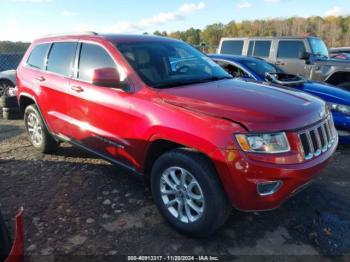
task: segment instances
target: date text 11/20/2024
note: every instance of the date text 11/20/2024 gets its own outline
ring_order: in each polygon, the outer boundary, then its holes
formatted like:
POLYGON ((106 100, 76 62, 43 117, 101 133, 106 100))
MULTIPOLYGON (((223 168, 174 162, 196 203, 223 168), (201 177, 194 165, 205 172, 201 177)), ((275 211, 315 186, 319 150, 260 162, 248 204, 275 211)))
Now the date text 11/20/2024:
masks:
POLYGON ((219 257, 215 256, 212 256, 203 255, 199 256, 129 256, 127 257, 128 261, 220 261, 219 257))

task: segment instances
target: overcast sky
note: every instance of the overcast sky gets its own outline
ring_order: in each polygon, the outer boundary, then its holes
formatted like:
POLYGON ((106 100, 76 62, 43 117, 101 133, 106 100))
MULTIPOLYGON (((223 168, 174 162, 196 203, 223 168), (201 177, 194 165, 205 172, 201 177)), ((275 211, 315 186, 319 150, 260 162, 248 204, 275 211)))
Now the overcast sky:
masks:
POLYGON ((350 15, 350 0, 319 0, 315 1, 295 0, 194 0, 185 1, 181 0, 162 1, 150 0, 144 1, 138 0, 11 0, 0 0, 0 40, 30 41, 45 34, 80 31, 90 30, 99 32, 122 33, 134 33, 153 32, 157 30, 169 32, 186 29, 193 27, 202 29, 209 24, 217 22, 227 23, 232 20, 240 21, 246 19, 274 18, 279 17, 284 18, 293 16, 332 15, 350 15))

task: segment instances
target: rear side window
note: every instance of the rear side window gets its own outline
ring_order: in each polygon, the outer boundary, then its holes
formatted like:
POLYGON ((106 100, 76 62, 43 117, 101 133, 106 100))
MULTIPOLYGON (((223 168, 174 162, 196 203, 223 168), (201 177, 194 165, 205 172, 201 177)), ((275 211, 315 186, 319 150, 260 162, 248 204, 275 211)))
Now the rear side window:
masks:
POLYGON ((254 56, 261 57, 269 57, 271 45, 271 41, 256 41, 255 44, 254 52, 254 56))
POLYGON ((47 71, 53 72, 64 76, 71 76, 72 71, 73 73, 73 68, 75 56, 77 45, 77 43, 71 42, 62 42, 58 43, 54 43, 50 51, 48 59, 47 67, 47 71))
POLYGON ((284 40, 280 41, 279 42, 277 57, 280 58, 299 58, 299 56, 301 53, 306 51, 305 46, 303 41, 287 41, 284 40))
POLYGON ((81 48, 79 64, 78 78, 84 81, 92 82, 92 73, 95 69, 106 68, 116 68, 116 65, 111 57, 105 50, 105 49, 100 46, 92 44, 87 44, 83 43, 81 48))
POLYGON ((41 44, 34 47, 28 59, 27 64, 28 65, 31 67, 39 69, 45 69, 45 60, 48 49, 50 45, 51 44, 41 44))
POLYGON ((248 55, 247 53, 248 56, 253 56, 254 47, 255 45, 255 41, 249 41, 248 55))
POLYGON ((244 42, 243 40, 223 40, 221 48, 220 53, 224 54, 241 55, 242 55, 243 48, 244 42))
POLYGON ((248 56, 265 57, 269 57, 270 53, 271 45, 271 41, 250 41, 249 43, 248 56))

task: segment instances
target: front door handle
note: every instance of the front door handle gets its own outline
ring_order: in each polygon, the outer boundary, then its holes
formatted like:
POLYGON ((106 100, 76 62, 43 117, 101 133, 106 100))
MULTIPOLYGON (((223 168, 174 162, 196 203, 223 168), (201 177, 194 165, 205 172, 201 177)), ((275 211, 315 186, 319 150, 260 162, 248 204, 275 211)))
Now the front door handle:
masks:
POLYGON ((84 92, 84 89, 80 86, 71 86, 71 90, 72 90, 78 93, 84 92))
POLYGON ((286 64, 280 61, 277 61, 275 64, 277 65, 284 66, 286 64))
POLYGON ((45 77, 41 76, 37 77, 35 79, 40 82, 44 82, 46 80, 45 77))

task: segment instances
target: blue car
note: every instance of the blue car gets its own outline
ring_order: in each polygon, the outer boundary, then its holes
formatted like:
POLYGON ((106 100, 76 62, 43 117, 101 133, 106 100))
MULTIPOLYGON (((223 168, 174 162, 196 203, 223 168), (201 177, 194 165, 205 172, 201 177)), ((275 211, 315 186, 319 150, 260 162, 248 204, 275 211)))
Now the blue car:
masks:
POLYGON ((345 145, 350 145, 350 91, 321 82, 311 81, 306 80, 300 76, 292 75, 286 73, 276 65, 269 63, 264 60, 259 58, 251 57, 228 55, 223 55, 213 54, 208 56, 211 58, 233 76, 245 80, 249 80, 261 82, 268 82, 274 84, 292 87, 317 96, 321 98, 327 102, 332 112, 336 128, 337 128, 339 136, 339 143, 345 145))

